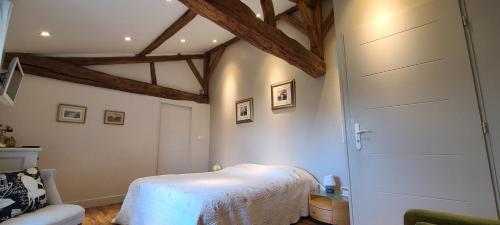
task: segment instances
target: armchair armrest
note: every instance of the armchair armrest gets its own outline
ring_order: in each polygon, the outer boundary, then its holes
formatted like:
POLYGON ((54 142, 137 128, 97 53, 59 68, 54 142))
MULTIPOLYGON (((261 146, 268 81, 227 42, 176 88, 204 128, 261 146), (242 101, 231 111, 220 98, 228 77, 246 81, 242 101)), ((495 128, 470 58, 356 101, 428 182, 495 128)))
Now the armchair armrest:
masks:
POLYGON ((410 209, 405 213, 404 218, 404 225, 428 224, 451 225, 500 225, 500 220, 494 220, 481 218, 462 215, 435 211, 419 209, 410 209))
POLYGON ((63 203, 57 188, 54 177, 57 173, 58 172, 54 169, 40 169, 40 172, 44 183, 47 196, 47 200, 49 205, 54 205, 63 203))

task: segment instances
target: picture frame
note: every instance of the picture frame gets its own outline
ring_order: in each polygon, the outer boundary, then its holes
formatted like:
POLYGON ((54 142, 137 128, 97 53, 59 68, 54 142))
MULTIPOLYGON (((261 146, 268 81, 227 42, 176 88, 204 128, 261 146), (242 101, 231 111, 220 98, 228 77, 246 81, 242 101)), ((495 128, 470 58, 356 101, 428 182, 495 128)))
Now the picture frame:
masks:
POLYGON ((86 123, 86 119, 87 107, 85 106, 67 104, 62 103, 58 105, 58 110, 56 120, 57 122, 72 123, 77 123, 84 124, 86 123))
POLYGON ((104 124, 119 125, 124 125, 125 117, 125 112, 109 110, 105 110, 104 115, 104 124))
POLYGON ((240 100, 235 103, 236 123, 237 124, 253 122, 254 111, 253 104, 253 98, 248 98, 246 99, 240 100))
POLYGON ((291 80, 274 84, 271 85, 271 98, 272 110, 275 110, 287 108, 296 107, 296 89, 295 80, 293 79, 291 80))

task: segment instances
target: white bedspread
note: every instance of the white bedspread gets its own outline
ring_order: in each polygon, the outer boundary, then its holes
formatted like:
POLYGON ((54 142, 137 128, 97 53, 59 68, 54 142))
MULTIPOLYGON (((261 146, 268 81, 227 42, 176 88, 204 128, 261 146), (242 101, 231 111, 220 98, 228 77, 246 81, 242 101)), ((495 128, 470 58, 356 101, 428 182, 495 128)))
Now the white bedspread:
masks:
POLYGON ((301 169, 288 166, 269 166, 250 164, 244 164, 233 167, 229 167, 217 172, 156 176, 137 179, 130 185, 127 195, 120 211, 114 223, 125 225, 259 225, 286 225, 297 222, 301 216, 308 216, 308 197, 311 190, 317 188, 318 183, 310 174, 301 169))

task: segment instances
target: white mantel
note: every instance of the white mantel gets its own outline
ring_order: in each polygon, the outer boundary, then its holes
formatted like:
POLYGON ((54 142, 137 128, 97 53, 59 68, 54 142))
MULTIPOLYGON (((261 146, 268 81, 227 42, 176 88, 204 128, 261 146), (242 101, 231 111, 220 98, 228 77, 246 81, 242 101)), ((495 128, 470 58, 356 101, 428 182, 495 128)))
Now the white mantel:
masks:
POLYGON ((37 161, 39 152, 43 149, 40 148, 0 148, 0 171, 9 171, 20 170, 37 166, 37 161))

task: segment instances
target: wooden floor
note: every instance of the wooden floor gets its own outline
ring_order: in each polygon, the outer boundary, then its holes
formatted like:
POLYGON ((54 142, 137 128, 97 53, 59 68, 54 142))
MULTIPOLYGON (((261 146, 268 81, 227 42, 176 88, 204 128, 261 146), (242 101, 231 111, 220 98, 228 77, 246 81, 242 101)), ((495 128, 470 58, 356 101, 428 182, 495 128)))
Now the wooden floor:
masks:
MULTIPOLYGON (((91 208, 87 208, 85 213, 85 217, 83 225, 110 225, 112 221, 120 209, 121 204, 116 204, 112 205, 91 208)), ((312 220, 314 219, 304 218, 294 225, 326 225, 326 224, 312 220)))

